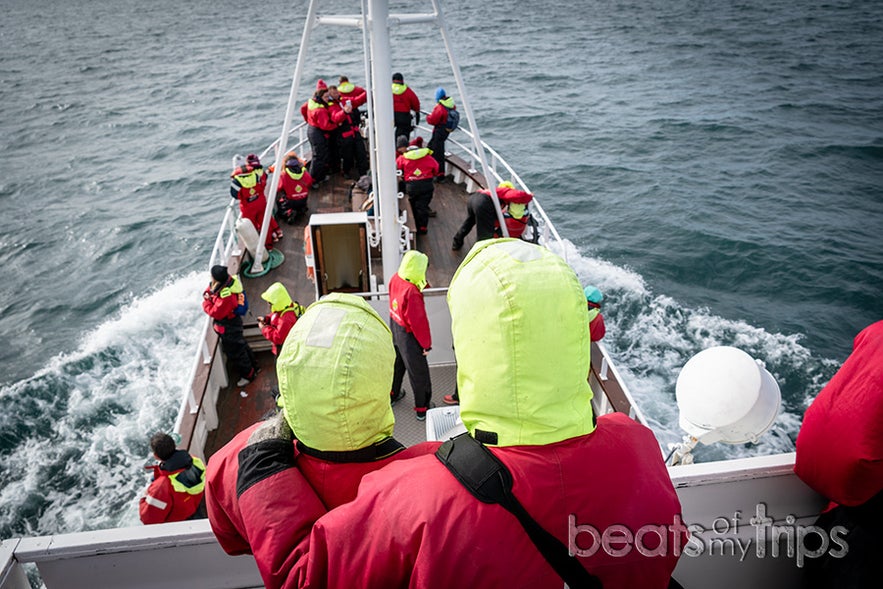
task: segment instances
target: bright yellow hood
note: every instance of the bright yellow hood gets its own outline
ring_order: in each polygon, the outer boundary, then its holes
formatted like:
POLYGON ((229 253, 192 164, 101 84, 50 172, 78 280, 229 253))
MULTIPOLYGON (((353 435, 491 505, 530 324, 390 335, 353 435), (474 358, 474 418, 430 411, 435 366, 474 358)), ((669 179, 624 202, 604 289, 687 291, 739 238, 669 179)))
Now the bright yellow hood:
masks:
MULTIPOLYGON (((547 249, 516 239, 497 239, 478 242, 468 254, 453 277, 448 294, 456 359, 461 418, 472 436, 478 431, 495 433, 498 446, 543 445, 586 434, 594 430, 591 405, 592 392, 588 384, 590 344, 585 298, 579 280, 564 260, 547 249)), ((494 438, 481 433, 477 437, 483 441, 494 438)))
POLYGON ((389 328, 377 313, 359 296, 333 292, 310 306, 293 327, 277 360, 277 373, 280 391, 280 404, 296 438, 311 448, 323 451, 349 451, 367 447, 393 434, 394 418, 389 399, 395 355, 389 328))
POLYGON ((261 298, 270 303, 272 312, 278 312, 284 310, 292 304, 292 300, 289 294, 283 285, 279 282, 272 283, 266 291, 261 294, 261 298))
POLYGON ((402 257, 397 273, 399 277, 417 286, 420 291, 424 289, 427 283, 426 278, 426 273, 428 266, 428 257, 423 253, 416 250, 408 250, 402 257))

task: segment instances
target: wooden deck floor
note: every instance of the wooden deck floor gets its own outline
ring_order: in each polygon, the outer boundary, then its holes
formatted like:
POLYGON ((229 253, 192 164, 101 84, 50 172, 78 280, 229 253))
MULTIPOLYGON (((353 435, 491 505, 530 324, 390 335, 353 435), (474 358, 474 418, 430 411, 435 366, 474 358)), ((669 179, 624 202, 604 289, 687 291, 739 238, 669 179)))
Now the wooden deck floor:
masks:
MULTIPOLYGON (((275 410, 274 393, 276 389, 275 359, 257 327, 256 318, 269 312, 269 305, 259 297, 273 282, 281 281, 293 297, 306 307, 315 300, 315 286, 307 277, 303 251, 304 228, 309 220, 302 218, 297 225, 280 224, 285 236, 276 246, 285 256, 284 263, 263 276, 249 279, 241 275, 250 304, 250 310, 245 319, 246 336, 258 359, 261 370, 256 380, 244 387, 236 387, 235 382, 221 390, 218 403, 219 427, 209 434, 205 450, 208 457, 241 430, 267 417, 275 410)), ((449 175, 444 182, 436 184, 431 207, 438 215, 429 219, 428 234, 416 236, 416 249, 428 255, 430 263, 427 275, 429 283, 434 287, 448 286, 455 270, 474 242, 474 231, 468 236, 462 250, 451 251, 452 238, 466 215, 466 192, 462 185, 455 184, 449 175)), ((311 190, 309 198, 309 213, 350 211, 348 196, 352 181, 335 174, 331 180, 311 190)), ((408 394, 395 408, 397 422, 395 436, 403 443, 410 445, 426 439, 424 423, 414 418, 412 394, 408 394)), ((442 396, 453 391, 455 369, 451 366, 432 367, 433 403, 441 405, 442 396)), ((383 276, 382 263, 380 257, 372 257, 372 270, 380 284, 383 276)), ((228 374, 235 375, 235 370, 228 368, 228 374)))

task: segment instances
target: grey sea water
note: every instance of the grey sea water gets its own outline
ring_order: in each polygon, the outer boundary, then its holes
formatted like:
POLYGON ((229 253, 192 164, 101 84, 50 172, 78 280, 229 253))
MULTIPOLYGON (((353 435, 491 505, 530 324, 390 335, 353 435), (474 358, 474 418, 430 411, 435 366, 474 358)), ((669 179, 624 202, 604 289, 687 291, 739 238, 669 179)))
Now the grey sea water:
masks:
MULTIPOLYGON (((673 389, 678 370, 692 355, 710 345, 734 345, 765 361, 781 385, 785 399, 778 427, 755 447, 702 448, 700 460, 789 450, 807 404, 844 359, 858 330, 883 317, 883 22, 877 2, 806 3, 794 0, 591 2, 548 3, 501 0, 491 3, 443 2, 481 134, 524 178, 569 244, 572 263, 582 279, 604 290, 608 346, 663 444, 679 439, 673 389)), ((5 172, 0 188, 0 334, 0 537, 137 524, 137 499, 146 484, 147 434, 171 427, 195 352, 207 258, 226 202, 229 156, 262 148, 280 133, 306 2, 261 1, 245 19, 239 2, 5 0, 0 40, 0 156, 5 172)), ((428 105, 440 83, 459 101, 436 34, 420 25, 393 33, 393 65, 428 105)), ((362 79, 359 38, 350 31, 323 32, 309 58, 303 99, 318 77, 362 79)), ((429 2, 390 3, 392 12, 415 6, 429 12, 429 2)), ((338 1, 321 3, 337 14, 351 11, 338 1)))

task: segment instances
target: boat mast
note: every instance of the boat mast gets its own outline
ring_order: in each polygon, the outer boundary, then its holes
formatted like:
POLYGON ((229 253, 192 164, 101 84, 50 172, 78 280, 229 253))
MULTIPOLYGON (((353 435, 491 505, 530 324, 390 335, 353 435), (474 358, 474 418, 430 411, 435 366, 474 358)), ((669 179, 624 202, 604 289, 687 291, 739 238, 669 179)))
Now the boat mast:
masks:
POLYGON ((371 87, 373 91, 373 104, 372 153, 376 169, 374 181, 375 202, 379 203, 380 215, 381 248, 384 284, 388 285, 399 264, 400 258, 400 229, 398 223, 398 192, 396 170, 396 153, 393 120, 393 106, 391 86, 391 71, 389 29, 389 13, 387 0, 368 0, 367 28, 370 52, 367 57, 371 74, 371 87))

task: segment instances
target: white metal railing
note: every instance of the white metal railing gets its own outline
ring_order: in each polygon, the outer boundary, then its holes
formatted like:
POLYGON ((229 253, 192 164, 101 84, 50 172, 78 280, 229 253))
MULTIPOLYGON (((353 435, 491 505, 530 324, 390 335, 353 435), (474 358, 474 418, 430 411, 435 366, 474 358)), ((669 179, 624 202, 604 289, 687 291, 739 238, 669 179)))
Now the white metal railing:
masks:
MULTIPOLYGON (((480 164, 480 157, 472 147, 474 143, 474 135, 468 130, 461 126, 451 133, 446 141, 446 151, 464 160, 470 167, 472 171, 478 171, 480 164), (456 133, 462 133, 469 141, 461 141, 457 139, 456 133)), ((488 166, 496 184, 505 180, 511 181, 521 189, 527 192, 532 192, 527 185, 502 156, 482 140, 481 145, 488 159, 488 166)), ((531 214, 536 216, 540 230, 540 243, 548 247, 553 243, 558 246, 558 251, 567 262, 567 252, 562 239, 544 210, 538 197, 535 195, 530 205, 531 214)), ((418 126, 419 129, 431 134, 432 128, 425 126, 418 126)), ((490 179, 486 179, 487 183, 494 184, 490 179)), ((423 111, 424 119, 427 113, 423 111)))

